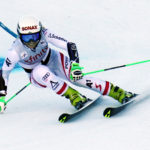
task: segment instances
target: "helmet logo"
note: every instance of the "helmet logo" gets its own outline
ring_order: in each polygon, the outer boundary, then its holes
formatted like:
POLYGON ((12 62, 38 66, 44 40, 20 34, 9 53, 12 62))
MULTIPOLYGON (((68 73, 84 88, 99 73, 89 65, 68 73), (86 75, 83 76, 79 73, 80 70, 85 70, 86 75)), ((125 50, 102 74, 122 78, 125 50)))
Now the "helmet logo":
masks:
POLYGON ((29 30, 37 29, 37 25, 33 26, 22 27, 22 31, 29 30))

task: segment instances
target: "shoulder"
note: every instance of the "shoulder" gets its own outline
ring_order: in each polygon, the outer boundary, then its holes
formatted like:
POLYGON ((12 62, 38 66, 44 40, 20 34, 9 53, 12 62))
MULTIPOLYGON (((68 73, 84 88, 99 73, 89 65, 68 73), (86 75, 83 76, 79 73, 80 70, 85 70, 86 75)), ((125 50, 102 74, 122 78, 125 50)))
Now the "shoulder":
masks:
POLYGON ((68 41, 64 38, 58 35, 51 30, 46 28, 42 29, 45 31, 43 33, 47 40, 48 38, 51 42, 51 39, 53 41, 54 40, 66 42, 68 41))
POLYGON ((54 32, 53 33, 50 29, 43 27, 42 28, 42 34, 47 38, 45 39, 49 38, 47 39, 52 38, 53 35, 55 35, 54 32))
POLYGON ((11 46, 8 50, 8 56, 12 58, 19 58, 19 50, 21 49, 22 45, 22 44, 19 39, 16 39, 12 44, 11 46))
POLYGON ((47 28, 43 27, 42 26, 42 31, 41 31, 45 36, 49 31, 47 28))
POLYGON ((11 46, 11 49, 15 50, 16 49, 22 48, 23 44, 21 42, 19 38, 18 38, 14 41, 13 42, 11 46))

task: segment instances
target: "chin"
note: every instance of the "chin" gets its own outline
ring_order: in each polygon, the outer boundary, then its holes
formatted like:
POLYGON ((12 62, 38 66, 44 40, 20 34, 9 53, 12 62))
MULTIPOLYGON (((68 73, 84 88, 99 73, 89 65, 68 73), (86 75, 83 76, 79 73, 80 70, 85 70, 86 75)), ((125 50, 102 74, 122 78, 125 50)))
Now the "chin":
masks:
POLYGON ((29 43, 25 43, 26 46, 32 49, 35 49, 39 42, 39 41, 35 42, 30 43, 32 42, 29 43))

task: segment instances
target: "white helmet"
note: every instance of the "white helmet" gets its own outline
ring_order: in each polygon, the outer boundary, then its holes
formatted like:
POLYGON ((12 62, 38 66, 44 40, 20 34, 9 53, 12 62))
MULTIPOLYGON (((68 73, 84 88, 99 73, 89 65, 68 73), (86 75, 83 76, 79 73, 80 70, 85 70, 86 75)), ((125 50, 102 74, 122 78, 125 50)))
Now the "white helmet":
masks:
POLYGON ((23 17, 19 20, 17 30, 18 34, 30 34, 34 33, 42 31, 41 30, 42 26, 40 21, 34 17, 30 16, 26 16, 24 17, 23 17))
POLYGON ((23 44, 32 49, 36 47, 38 44, 41 38, 41 32, 42 26, 40 21, 34 17, 30 16, 25 16, 27 17, 22 17, 19 21, 18 23, 17 30, 19 37, 23 44))

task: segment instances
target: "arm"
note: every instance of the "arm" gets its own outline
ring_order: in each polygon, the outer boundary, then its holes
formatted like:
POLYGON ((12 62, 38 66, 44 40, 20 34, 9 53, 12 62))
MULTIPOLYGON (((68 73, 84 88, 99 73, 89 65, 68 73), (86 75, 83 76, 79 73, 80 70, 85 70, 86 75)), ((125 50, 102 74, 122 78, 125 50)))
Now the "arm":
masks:
POLYGON ((77 44, 70 42, 67 43, 68 52, 71 62, 71 68, 70 79, 75 82, 76 81, 82 79, 83 76, 82 71, 82 67, 80 67, 79 62, 79 57, 76 45, 77 44))
POLYGON ((82 73, 82 69, 79 65, 79 57, 76 45, 75 43, 69 42, 63 38, 60 37, 54 34, 47 29, 43 28, 43 32, 48 43, 50 43, 57 47, 58 47, 67 51, 71 62, 71 72, 70 79, 74 81, 76 81, 82 78, 83 77, 82 73))
POLYGON ((43 33, 45 37, 47 42, 50 43, 55 46, 59 48, 67 51, 67 42, 68 44, 67 40, 55 34, 48 29, 47 29, 43 27, 42 30, 43 33))
POLYGON ((3 78, 5 82, 5 86, 7 86, 10 73, 13 69, 18 61, 19 61, 19 57, 16 51, 15 50, 11 50, 11 48, 8 52, 7 56, 2 67, 2 78, 3 78))
POLYGON ((75 61, 75 62, 79 63, 79 57, 76 45, 75 43, 69 42, 63 38, 59 36, 58 36, 55 34, 51 32, 47 29, 43 28, 43 32, 48 43, 50 43, 55 46, 64 50, 66 50, 69 56, 71 61, 75 61))
POLYGON ((5 96, 6 95, 7 87, 5 83, 5 81, 2 75, 2 70, 0 70, 0 97, 3 96, 5 96))
POLYGON ((0 112, 3 112, 5 108, 6 103, 5 102, 5 97, 7 94, 7 87, 9 75, 12 69, 13 69, 19 58, 15 51, 9 51, 8 56, 6 58, 4 63, 2 67, 2 70, 0 70, 0 112))
POLYGON ((68 42, 67 45, 68 53, 71 61, 73 61, 77 63, 79 63, 79 55, 77 49, 76 44, 71 42, 68 42))

